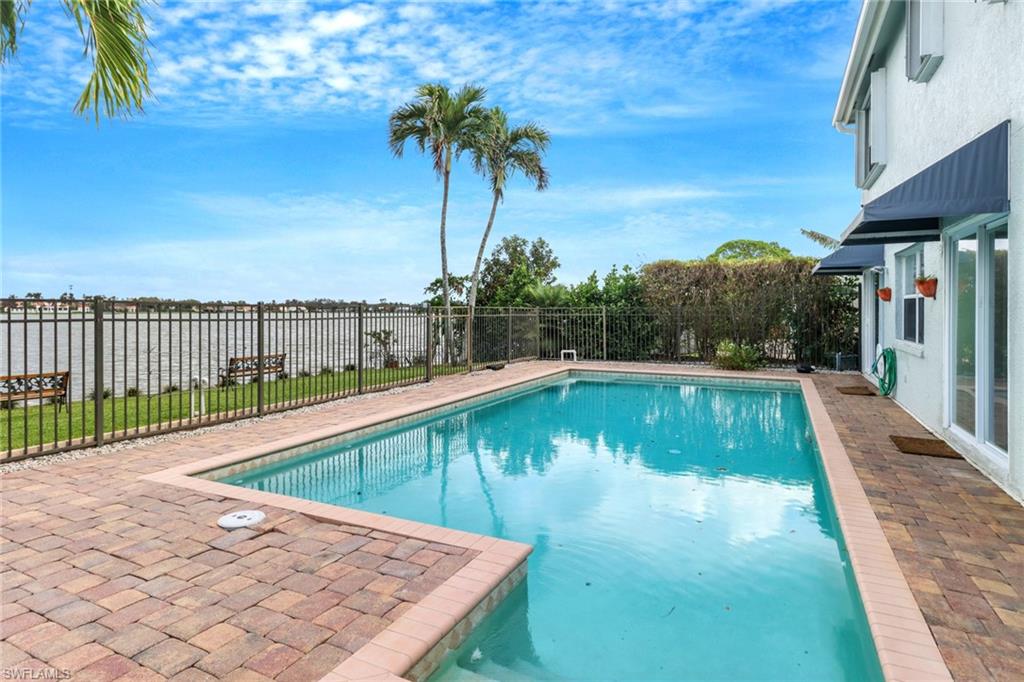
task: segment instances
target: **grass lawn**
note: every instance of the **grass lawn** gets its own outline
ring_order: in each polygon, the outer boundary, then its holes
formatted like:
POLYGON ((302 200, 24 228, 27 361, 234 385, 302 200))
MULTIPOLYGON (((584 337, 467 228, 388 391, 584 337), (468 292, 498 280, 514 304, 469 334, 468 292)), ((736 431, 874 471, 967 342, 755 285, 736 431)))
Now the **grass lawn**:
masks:
MULTIPOLYGON (((58 413, 56 405, 48 404, 0 410, 0 449, 7 450, 9 443, 12 456, 18 454, 25 445, 64 443, 93 436, 95 406, 92 400, 76 400, 58 413)), ((190 411, 190 397, 187 391, 131 397, 116 396, 104 399, 104 424, 106 433, 134 432, 137 427, 144 432, 148 425, 152 431, 188 423, 190 411)), ((332 395, 356 392, 358 379, 355 370, 264 381, 264 404, 269 407, 294 401, 303 402, 332 395)), ((234 386, 203 388, 205 404, 202 416, 214 419, 248 411, 255 412, 257 405, 257 384, 251 382, 234 386)), ((425 377, 425 366, 415 366, 390 369, 365 369, 363 375, 364 389, 370 390, 388 385, 411 382, 425 377)), ((456 373, 465 369, 460 367, 434 367, 437 375, 456 373)), ((196 411, 199 405, 199 390, 193 394, 196 411)))

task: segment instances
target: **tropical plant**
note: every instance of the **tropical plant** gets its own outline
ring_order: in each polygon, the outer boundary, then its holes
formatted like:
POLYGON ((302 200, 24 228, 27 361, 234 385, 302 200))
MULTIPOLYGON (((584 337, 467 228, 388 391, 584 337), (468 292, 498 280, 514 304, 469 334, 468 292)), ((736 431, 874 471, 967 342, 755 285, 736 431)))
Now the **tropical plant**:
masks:
POLYGON ((551 284, 535 283, 526 290, 526 301, 529 305, 540 308, 556 308, 565 307, 569 305, 571 301, 570 291, 565 285, 557 284, 551 284))
MULTIPOLYGON (((75 23, 84 45, 84 53, 92 62, 92 71, 74 107, 75 114, 84 115, 91 111, 98 123, 101 117, 129 116, 133 113, 143 111, 143 100, 151 94, 148 78, 148 58, 146 21, 143 11, 144 0, 61 0, 65 10, 75 23)), ((0 65, 4 65, 17 54, 19 36, 24 26, 26 15, 32 0, 0 0, 0 65)))
POLYGON ((398 361, 395 349, 396 341, 393 330, 386 329, 365 332, 365 335, 368 339, 365 346, 370 353, 375 366, 386 368, 398 367, 398 361))
POLYGON ((728 340, 723 340, 717 346, 713 363, 719 368, 729 370, 752 370, 757 368, 761 361, 760 352, 752 346, 744 344, 738 344, 728 340))
POLYGON ((414 100, 397 108, 389 117, 389 146, 396 157, 402 158, 407 141, 413 141, 421 153, 430 153, 435 173, 444 181, 439 232, 441 257, 442 295, 445 308, 445 323, 446 355, 450 360, 453 349, 451 321, 451 297, 447 258, 446 225, 452 161, 459 158, 463 152, 472 149, 478 138, 479 129, 487 113, 481 105, 485 95, 485 88, 473 85, 465 85, 453 94, 445 84, 429 83, 418 86, 414 100))

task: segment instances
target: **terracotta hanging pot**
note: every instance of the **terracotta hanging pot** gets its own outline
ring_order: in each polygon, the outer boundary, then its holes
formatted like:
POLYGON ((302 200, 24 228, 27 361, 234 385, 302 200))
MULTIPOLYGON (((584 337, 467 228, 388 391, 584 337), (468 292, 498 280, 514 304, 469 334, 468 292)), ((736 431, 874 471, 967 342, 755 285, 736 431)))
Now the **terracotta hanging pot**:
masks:
POLYGON ((925 297, 934 299, 936 296, 938 279, 933 277, 915 279, 915 285, 918 292, 925 297))
POLYGON ((883 301, 891 301, 892 295, 892 289, 888 287, 883 288, 879 288, 876 293, 879 299, 883 301))

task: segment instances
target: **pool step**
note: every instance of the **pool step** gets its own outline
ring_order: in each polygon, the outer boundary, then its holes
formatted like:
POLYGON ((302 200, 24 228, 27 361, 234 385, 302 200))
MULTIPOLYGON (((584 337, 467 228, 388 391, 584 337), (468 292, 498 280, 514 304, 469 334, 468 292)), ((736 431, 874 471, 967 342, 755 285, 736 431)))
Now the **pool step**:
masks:
POLYGON ((453 666, 445 677, 449 680, 457 682, 531 682, 538 679, 550 679, 550 674, 535 668, 532 664, 519 661, 517 668, 526 668, 527 671, 511 669, 489 660, 482 662, 477 671, 469 670, 457 665, 453 666))

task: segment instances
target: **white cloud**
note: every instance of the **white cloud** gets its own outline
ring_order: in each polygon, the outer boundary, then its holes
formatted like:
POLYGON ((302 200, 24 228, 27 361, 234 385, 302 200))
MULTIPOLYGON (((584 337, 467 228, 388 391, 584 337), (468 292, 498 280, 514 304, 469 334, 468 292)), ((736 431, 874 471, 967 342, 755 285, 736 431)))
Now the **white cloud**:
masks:
MULTIPOLYGON (((786 56, 788 72, 815 78, 826 61, 832 65, 835 27, 848 21, 848 7, 822 11, 810 35, 800 20, 807 6, 751 0, 738 5, 695 1, 648 3, 538 3, 354 4, 326 9, 301 2, 168 2, 151 10, 153 84, 160 97, 147 108, 148 121, 178 125, 235 125, 274 116, 318 118, 328 122, 343 116, 383 115, 424 79, 487 84, 492 100, 505 106, 517 117, 539 119, 557 134, 607 134, 657 119, 670 126, 677 120, 704 117, 757 102, 758 72, 767 45, 800 39, 805 50, 774 50, 786 56), (778 14, 783 20, 765 21, 778 14)), ((37 2, 30 13, 19 59, 8 67, 4 78, 5 120, 21 125, 47 116, 63 122, 86 73, 78 36, 60 9, 37 2)))
POLYGON ((382 12, 376 8, 366 5, 362 5, 333 12, 319 12, 313 15, 309 23, 316 33, 329 36, 358 30, 380 19, 382 12))

